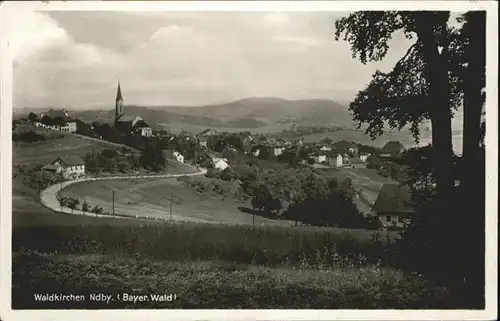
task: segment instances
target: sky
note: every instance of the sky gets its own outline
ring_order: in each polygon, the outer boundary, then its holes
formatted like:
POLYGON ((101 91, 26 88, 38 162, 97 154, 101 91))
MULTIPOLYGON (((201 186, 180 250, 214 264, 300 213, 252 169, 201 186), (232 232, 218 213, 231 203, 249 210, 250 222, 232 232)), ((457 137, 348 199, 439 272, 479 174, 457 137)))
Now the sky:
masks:
POLYGON ((120 81, 125 104, 190 106, 227 102, 247 97, 268 96, 292 99, 325 98, 347 105, 359 90, 363 89, 377 69, 388 72, 412 44, 400 34, 391 39, 389 54, 383 61, 364 65, 352 57, 349 46, 345 41, 334 41, 334 21, 349 13, 327 12, 153 12, 68 11, 64 12, 50 11, 26 13, 26 17, 19 17, 19 36, 13 39, 14 61, 14 108, 55 108, 80 109, 113 108, 117 82, 120 81))

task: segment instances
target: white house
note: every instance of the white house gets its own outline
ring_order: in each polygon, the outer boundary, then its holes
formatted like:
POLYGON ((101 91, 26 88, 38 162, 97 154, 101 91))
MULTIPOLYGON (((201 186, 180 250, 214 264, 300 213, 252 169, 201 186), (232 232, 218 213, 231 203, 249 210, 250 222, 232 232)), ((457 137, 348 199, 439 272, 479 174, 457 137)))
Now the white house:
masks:
POLYGON ((411 217, 415 212, 411 204, 411 192, 408 186, 402 186, 392 183, 387 183, 382 186, 377 199, 372 209, 373 213, 378 216, 382 227, 386 229, 391 228, 403 228, 410 221, 411 217))
POLYGON ((322 163, 327 161, 327 155, 323 154, 319 154, 315 153, 316 154, 312 154, 312 158, 314 159, 316 163, 322 163))
POLYGON ((147 137, 151 137, 152 135, 152 129, 149 127, 142 127, 140 128, 141 134, 141 136, 147 137))
POLYGON ((338 154, 330 154, 332 155, 328 155, 328 164, 331 166, 338 167, 342 167, 343 165, 343 159, 342 155, 338 154))
POLYGON ((77 123, 73 121, 69 121, 71 122, 67 122, 62 126, 60 128, 61 131, 71 133, 75 133, 77 130, 77 123))
POLYGON ((85 175, 85 163, 80 157, 74 156, 69 156, 65 157, 58 157, 47 166, 44 167, 45 170, 51 171, 55 173, 59 173, 66 179, 76 179, 85 175))
POLYGON ((274 155, 277 156, 281 155, 283 153, 284 149, 283 147, 274 147, 273 150, 274 155))
POLYGON ((368 157, 372 154, 369 153, 367 154, 361 154, 359 157, 362 162, 366 162, 368 157))
POLYGON ((174 159, 181 163, 184 163, 184 156, 178 152, 176 151, 174 151, 173 153, 173 157, 176 158, 174 159))
POLYGON ((228 169, 229 165, 226 158, 213 158, 214 168, 216 168, 217 170, 224 171, 227 167, 228 169))

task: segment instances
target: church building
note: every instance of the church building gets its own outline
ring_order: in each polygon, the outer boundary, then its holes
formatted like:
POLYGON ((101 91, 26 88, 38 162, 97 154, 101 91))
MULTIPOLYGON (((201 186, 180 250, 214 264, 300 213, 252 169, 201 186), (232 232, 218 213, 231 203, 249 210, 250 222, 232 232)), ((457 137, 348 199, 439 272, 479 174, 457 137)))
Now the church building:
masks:
POLYGON ((137 133, 145 137, 152 137, 152 130, 146 122, 139 116, 135 116, 125 115, 124 108, 124 102, 123 97, 121 92, 120 83, 118 83, 117 93, 115 103, 115 117, 114 124, 115 128, 124 133, 137 133))

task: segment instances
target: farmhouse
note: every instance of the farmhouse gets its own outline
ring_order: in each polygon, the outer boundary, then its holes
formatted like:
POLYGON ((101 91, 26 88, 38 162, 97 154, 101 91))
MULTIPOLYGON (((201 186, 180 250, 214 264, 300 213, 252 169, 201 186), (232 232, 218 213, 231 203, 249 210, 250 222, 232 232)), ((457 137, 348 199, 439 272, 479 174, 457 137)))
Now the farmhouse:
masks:
POLYGON ((77 130, 77 125, 75 120, 70 117, 67 111, 63 110, 55 110, 51 109, 46 112, 40 113, 40 121, 35 121, 35 126, 48 128, 54 130, 61 131, 69 133, 75 133, 77 130))
POLYGON ((372 212, 378 216, 383 228, 401 228, 405 226, 412 214, 414 214, 414 210, 410 204, 411 198, 410 190, 408 186, 402 186, 398 184, 390 183, 384 184, 372 209, 372 212))
POLYGON ((401 142, 397 141, 390 141, 386 143, 386 145, 381 149, 380 154, 380 156, 385 158, 390 157, 397 157, 401 155, 401 154, 405 149, 404 145, 401 142))
POLYGON ((140 134, 145 137, 152 137, 152 130, 148 124, 139 116, 126 116, 124 112, 123 96, 121 92, 120 83, 118 83, 117 93, 115 103, 115 117, 114 124, 115 128, 121 132, 126 133, 130 133, 135 132, 140 134))
POLYGON ((74 156, 69 156, 65 157, 58 157, 48 165, 43 167, 43 169, 57 174, 61 174, 65 179, 75 179, 81 177, 85 175, 85 163, 80 157, 74 156))
POLYGON ((214 168, 216 168, 218 170, 223 171, 229 167, 229 165, 226 158, 213 158, 212 161, 213 159, 214 168))

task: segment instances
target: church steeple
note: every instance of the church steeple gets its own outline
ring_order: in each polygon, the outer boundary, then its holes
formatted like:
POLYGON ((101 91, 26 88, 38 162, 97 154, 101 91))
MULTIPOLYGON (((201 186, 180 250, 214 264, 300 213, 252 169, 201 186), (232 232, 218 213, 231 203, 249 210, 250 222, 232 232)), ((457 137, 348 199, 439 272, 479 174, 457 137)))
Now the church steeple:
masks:
POLYGON ((117 91, 115 103, 115 126, 118 121, 124 114, 124 110, 123 99, 120 86, 120 82, 118 82, 118 86, 117 91))
POLYGON ((116 101, 121 101, 119 100, 123 101, 122 95, 121 93, 120 82, 118 82, 118 86, 117 90, 116 101))

